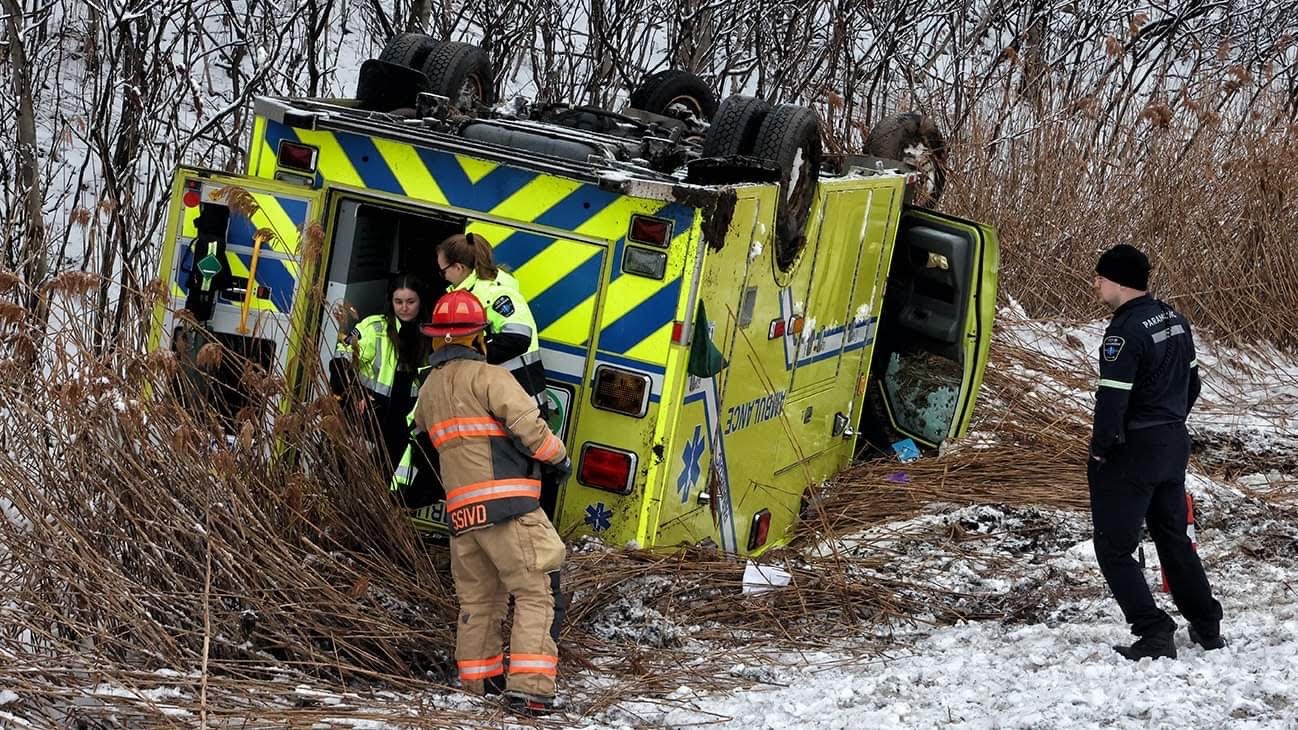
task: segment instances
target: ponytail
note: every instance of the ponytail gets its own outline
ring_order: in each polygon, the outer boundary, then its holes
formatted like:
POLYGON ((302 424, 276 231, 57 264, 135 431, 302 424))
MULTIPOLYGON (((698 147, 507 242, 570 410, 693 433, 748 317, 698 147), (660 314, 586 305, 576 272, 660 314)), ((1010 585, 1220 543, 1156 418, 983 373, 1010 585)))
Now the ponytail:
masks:
POLYGON ((436 246, 449 264, 461 264, 474 271, 480 280, 495 280, 499 271, 495 263, 492 247, 482 235, 475 233, 451 235, 436 246))

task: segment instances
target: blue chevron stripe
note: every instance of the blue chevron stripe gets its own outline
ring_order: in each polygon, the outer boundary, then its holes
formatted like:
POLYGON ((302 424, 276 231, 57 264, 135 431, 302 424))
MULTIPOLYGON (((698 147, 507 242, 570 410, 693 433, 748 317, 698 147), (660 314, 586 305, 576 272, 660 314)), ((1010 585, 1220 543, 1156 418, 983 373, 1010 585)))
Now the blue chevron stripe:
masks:
POLYGON ((500 165, 484 176, 476 183, 471 181, 454 155, 421 147, 414 148, 429 174, 436 181, 449 205, 481 211, 489 211, 536 178, 537 174, 506 165, 500 165))
POLYGON ((299 229, 303 227, 306 221, 309 204, 306 200, 284 197, 276 195, 275 199, 280 207, 294 225, 299 229))
MULTIPOLYGON (((285 266, 283 261, 262 255, 258 260, 258 266, 255 277, 256 284, 267 287, 270 291, 270 301, 277 311, 285 314, 290 313, 297 282, 285 266)), ((247 268, 251 266, 251 254, 236 254, 247 268)))
POLYGON ((602 190, 592 185, 583 185, 549 208, 545 213, 534 219, 537 224, 568 230, 575 230, 623 196, 602 190))
POLYGON ((599 350, 616 353, 625 353, 654 332, 672 320, 675 312, 680 290, 680 278, 673 280, 653 295, 601 330, 599 344, 599 350))
POLYGON ((506 266, 512 271, 516 271, 555 242, 555 238, 527 232, 514 230, 497 244, 492 251, 497 263, 506 266))
POLYGON ((542 332, 559 319, 598 291, 600 276, 603 266, 603 250, 596 254, 554 284, 531 299, 529 303, 539 332, 542 332))
POLYGON ((370 138, 346 132, 337 132, 335 138, 367 188, 381 190, 401 195, 408 194, 370 138))

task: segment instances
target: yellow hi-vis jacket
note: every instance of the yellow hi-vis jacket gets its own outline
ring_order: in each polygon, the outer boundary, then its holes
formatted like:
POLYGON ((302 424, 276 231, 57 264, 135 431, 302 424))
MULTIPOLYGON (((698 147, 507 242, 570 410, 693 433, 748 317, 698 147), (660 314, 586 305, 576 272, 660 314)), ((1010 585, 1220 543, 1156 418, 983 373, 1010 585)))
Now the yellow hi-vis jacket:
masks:
MULTIPOLYGON (((382 313, 369 316, 360 321, 349 333, 341 338, 336 349, 336 356, 349 357, 354 352, 356 356, 355 368, 361 385, 375 394, 385 397, 391 397, 399 359, 399 352, 388 337, 386 317, 382 313)), ((418 395, 418 380, 411 382, 410 396, 418 395)))
POLYGON ((469 290, 479 299, 487 313, 488 323, 487 361, 509 370, 528 393, 536 397, 539 405, 544 405, 545 371, 541 359, 538 334, 535 320, 528 304, 520 293, 517 280, 505 270, 499 270, 494 280, 480 279, 475 270, 451 290, 469 290))

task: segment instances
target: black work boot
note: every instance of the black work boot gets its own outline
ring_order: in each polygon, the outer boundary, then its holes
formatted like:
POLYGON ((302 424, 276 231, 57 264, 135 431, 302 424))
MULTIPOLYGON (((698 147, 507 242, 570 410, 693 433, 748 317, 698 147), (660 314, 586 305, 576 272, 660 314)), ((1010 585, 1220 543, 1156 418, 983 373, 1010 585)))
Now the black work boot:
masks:
POLYGON ((1172 632, 1162 632, 1147 635, 1140 638, 1130 646, 1115 645, 1114 649, 1129 660, 1136 661, 1146 657, 1154 659, 1159 658, 1175 659, 1177 655, 1172 632))
POLYGON ((553 698, 540 697, 515 691, 508 691, 502 696, 507 709, 516 714, 532 717, 547 715, 554 711, 554 703, 553 698))
POLYGON ((1205 630, 1201 634, 1192 624, 1188 630, 1190 640, 1194 644, 1198 645, 1207 651, 1220 649, 1226 646, 1225 640, 1221 637, 1219 628, 1214 631, 1205 630))
POLYGON ((501 695, 505 690, 505 679, 503 675, 490 676, 484 680, 484 696, 492 696, 501 695))

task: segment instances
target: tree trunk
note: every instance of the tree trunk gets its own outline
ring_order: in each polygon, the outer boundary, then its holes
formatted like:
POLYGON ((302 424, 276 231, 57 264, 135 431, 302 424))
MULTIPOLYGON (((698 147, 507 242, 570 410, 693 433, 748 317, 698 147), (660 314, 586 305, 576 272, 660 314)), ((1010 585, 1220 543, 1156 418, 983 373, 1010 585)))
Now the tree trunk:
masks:
POLYGON ((17 0, 1 0, 6 16, 6 32, 8 43, 8 61, 10 65, 17 110, 16 143, 17 181, 23 204, 22 224, 18 229, 18 244, 15 248, 13 266, 21 268, 30 292, 34 292, 48 275, 48 262, 45 250, 45 228, 42 211, 43 197, 38 179, 37 146, 32 72, 21 31, 24 14, 17 0))

